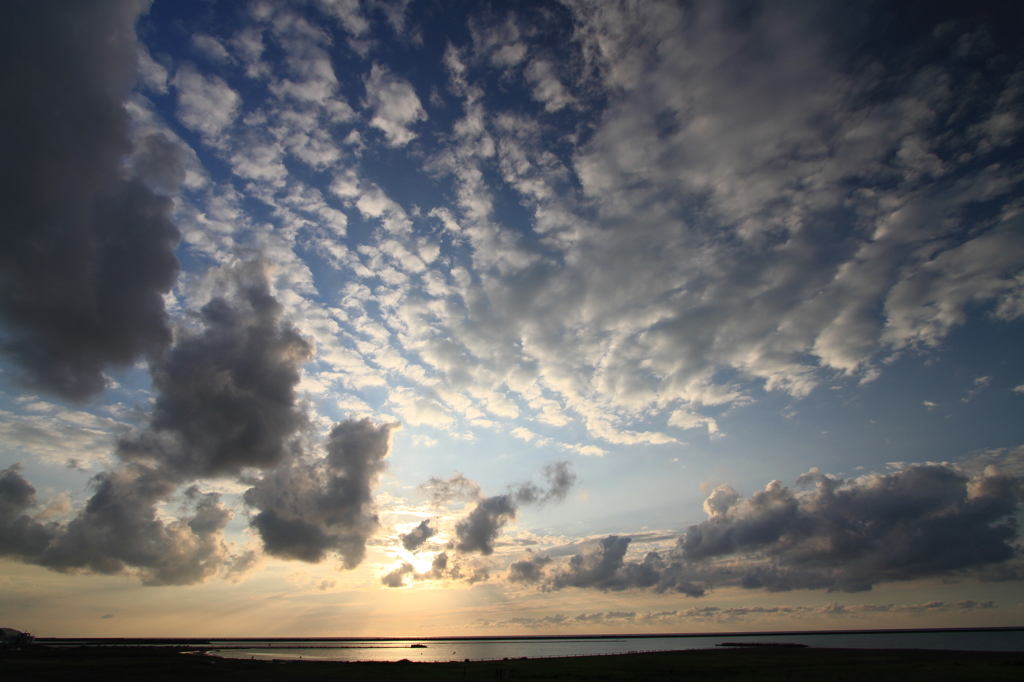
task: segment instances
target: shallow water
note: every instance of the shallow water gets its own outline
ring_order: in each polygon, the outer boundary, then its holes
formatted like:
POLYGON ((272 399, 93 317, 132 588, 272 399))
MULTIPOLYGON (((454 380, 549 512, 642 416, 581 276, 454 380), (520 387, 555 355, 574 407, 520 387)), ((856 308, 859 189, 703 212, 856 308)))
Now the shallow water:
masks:
POLYGON ((484 660, 611 654, 710 648, 725 642, 746 643, 770 642, 803 644, 820 648, 895 648, 997 651, 1024 651, 1024 631, 998 631, 994 632, 968 632, 781 634, 695 636, 691 635, 649 637, 532 639, 522 638, 483 640, 353 640, 237 641, 217 640, 214 644, 226 647, 210 650, 211 654, 223 657, 262 660, 395 661, 406 659, 421 662, 484 660), (423 644, 424 648, 412 648, 412 644, 423 644))

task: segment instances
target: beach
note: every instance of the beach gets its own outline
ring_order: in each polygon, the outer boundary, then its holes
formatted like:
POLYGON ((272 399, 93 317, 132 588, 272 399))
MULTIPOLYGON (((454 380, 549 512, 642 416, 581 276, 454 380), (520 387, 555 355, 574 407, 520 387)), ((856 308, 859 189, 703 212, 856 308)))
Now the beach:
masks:
POLYGON ((403 682, 415 680, 490 680, 503 679, 543 681, 600 680, 862 680, 907 682, 911 680, 1020 680, 1024 674, 1024 652, 841 649, 780 647, 722 648, 671 652, 444 663, 382 662, 251 661, 224 659, 174 647, 82 647, 55 649, 36 645, 22 651, 6 652, 0 660, 0 677, 6 680, 73 680, 77 682, 117 679, 142 679, 152 682, 167 680, 372 680, 384 682, 403 682))

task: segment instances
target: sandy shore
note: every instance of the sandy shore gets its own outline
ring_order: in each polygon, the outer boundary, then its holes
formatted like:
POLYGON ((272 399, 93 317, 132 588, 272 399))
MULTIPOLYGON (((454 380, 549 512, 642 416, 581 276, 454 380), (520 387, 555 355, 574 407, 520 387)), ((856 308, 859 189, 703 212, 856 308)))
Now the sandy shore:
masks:
POLYGON ((545 681, 598 680, 815 680, 898 681, 991 680, 1024 680, 1024 653, 916 650, 805 649, 779 648, 691 650, 674 652, 460 663, 390 663, 294 661, 286 662, 229 660, 167 648, 76 647, 56 650, 36 645, 27 651, 5 653, 0 661, 0 678, 7 680, 55 680, 78 682, 122 679, 155 682, 166 680, 375 680, 383 682, 401 682, 415 680, 494 680, 501 679, 545 681))

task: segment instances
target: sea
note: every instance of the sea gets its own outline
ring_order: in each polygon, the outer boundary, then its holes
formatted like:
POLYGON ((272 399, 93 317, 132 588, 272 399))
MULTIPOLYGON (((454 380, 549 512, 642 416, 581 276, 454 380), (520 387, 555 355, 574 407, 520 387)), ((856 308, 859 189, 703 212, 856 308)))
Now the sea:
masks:
POLYGON ((260 660, 393 661, 407 660, 417 662, 470 661, 615 654, 721 648, 725 645, 789 644, 820 648, 920 649, 994 651, 1024 651, 1024 628, 1000 629, 902 631, 730 633, 709 635, 682 634, 678 635, 624 636, 537 637, 428 639, 382 639, 210 640, 209 654, 221 657, 260 660))

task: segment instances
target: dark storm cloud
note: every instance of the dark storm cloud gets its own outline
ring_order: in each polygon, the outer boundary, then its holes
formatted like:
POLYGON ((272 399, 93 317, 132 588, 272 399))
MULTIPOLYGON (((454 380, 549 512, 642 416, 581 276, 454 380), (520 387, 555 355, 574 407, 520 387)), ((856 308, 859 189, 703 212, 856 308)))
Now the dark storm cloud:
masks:
POLYGON ((128 117, 123 104, 136 79, 135 21, 146 2, 54 2, 34 0, 5 4, 0 34, 0 71, 5 85, 0 94, 0 200, 5 211, 0 226, 0 316, 5 324, 0 336, 3 352, 20 364, 26 384, 80 400, 105 388, 104 368, 129 365, 143 355, 162 350, 171 339, 162 297, 176 280, 179 264, 173 252, 180 235, 170 219, 171 199, 153 191, 146 183, 158 177, 155 187, 171 191, 182 174, 167 141, 149 140, 135 177, 127 176, 119 161, 132 151, 128 117))
MULTIPOLYGON (((197 315, 204 328, 198 333, 184 335, 164 356, 151 364, 156 399, 149 427, 120 441, 118 454, 127 459, 152 458, 172 476, 208 476, 237 473, 248 467, 269 468, 288 459, 294 435, 307 424, 306 414, 296 403, 296 389, 302 364, 313 358, 313 349, 288 322, 281 320, 282 307, 269 291, 265 262, 252 261, 225 272, 221 282, 227 291, 208 302, 197 315)), ((356 448, 339 447, 337 458, 356 448)), ((349 466, 343 461, 334 466, 349 466)))
POLYGON ((328 437, 326 458, 316 461, 293 460, 267 473, 244 494, 245 503, 257 511, 250 521, 261 537, 266 552, 275 556, 317 563, 333 552, 339 554, 347 568, 353 568, 364 559, 366 540, 378 529, 378 518, 374 510, 372 493, 385 467, 385 459, 390 452, 392 433, 400 427, 396 424, 376 425, 368 419, 345 421, 335 426, 328 437))
POLYGON ((428 539, 436 534, 436 529, 431 526, 429 520, 424 520, 414 529, 408 533, 400 535, 400 540, 407 551, 414 551, 423 545, 428 539))

